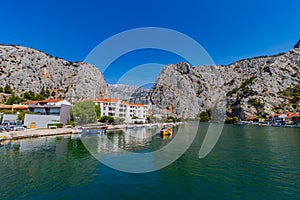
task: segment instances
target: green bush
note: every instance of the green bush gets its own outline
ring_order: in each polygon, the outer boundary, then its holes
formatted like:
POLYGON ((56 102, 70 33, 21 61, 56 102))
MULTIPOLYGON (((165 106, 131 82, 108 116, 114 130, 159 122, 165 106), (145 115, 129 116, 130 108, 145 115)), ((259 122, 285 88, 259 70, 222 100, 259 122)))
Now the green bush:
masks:
POLYGON ((285 90, 279 92, 279 94, 282 94, 283 96, 290 97, 291 99, 291 101, 298 102, 300 99, 300 84, 293 87, 290 87, 285 90))
POLYGON ((18 104, 22 102, 25 102, 26 100, 26 99, 16 96, 13 94, 6 100, 6 104, 9 105, 18 104))
POLYGON ((239 88, 235 88, 233 89, 226 94, 227 97, 230 97, 237 92, 239 88))
POLYGON ((240 88, 244 88, 248 85, 252 83, 256 77, 254 77, 256 76, 252 77, 248 79, 247 79, 244 81, 242 83, 240 87, 240 88))
POLYGON ((70 125, 75 126, 75 122, 70 120, 66 123, 66 125, 70 125))
POLYGON ((207 122, 211 120, 211 115, 212 111, 210 108, 209 110, 202 112, 199 114, 200 122, 207 122))
POLYGON ((24 121, 26 113, 27 114, 32 114, 34 113, 29 111, 25 110, 27 111, 22 111, 18 114, 17 119, 22 121, 23 123, 24 121))
POLYGON ((7 84, 4 88, 4 93, 11 94, 12 92, 12 90, 10 86, 8 85, 7 84))
POLYGON ((256 107, 262 107, 260 108, 264 107, 264 103, 262 103, 256 98, 252 98, 247 101, 252 105, 256 107))
POLYGON ((103 116, 99 118, 101 119, 97 120, 102 123, 109 123, 109 124, 114 122, 114 118, 110 116, 103 116))
POLYGON ((49 128, 51 126, 56 126, 58 128, 62 128, 63 126, 63 124, 61 123, 55 123, 53 124, 48 124, 47 127, 49 128))
POLYGON ((234 116, 235 117, 228 117, 225 119, 225 123, 228 124, 234 124, 238 123, 238 117, 234 116))

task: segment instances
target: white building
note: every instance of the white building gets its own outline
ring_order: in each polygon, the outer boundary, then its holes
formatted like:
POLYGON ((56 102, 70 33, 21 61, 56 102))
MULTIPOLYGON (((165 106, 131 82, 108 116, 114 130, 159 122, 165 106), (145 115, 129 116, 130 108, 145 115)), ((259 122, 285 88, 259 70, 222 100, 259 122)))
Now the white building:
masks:
POLYGON ((115 117, 124 118, 126 123, 141 122, 145 123, 146 119, 146 118, 149 114, 150 109, 150 105, 140 104, 133 104, 126 102, 122 102, 121 100, 114 98, 105 98, 101 99, 95 99, 93 100, 96 105, 100 105, 101 111, 101 116, 110 116, 115 117))

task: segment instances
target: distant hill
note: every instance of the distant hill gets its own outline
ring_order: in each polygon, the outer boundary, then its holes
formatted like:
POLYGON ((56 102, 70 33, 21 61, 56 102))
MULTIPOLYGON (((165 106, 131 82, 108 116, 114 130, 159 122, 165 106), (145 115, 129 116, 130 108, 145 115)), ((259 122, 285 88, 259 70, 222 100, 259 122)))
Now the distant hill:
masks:
POLYGON ((121 84, 109 84, 109 96, 113 98, 119 98, 119 99, 133 103, 144 103, 144 104, 148 103, 147 96, 148 98, 149 89, 144 88, 136 86, 132 86, 121 84))
POLYGON ((4 88, 8 84, 17 95, 28 91, 32 91, 38 94, 43 88, 48 89, 55 98, 65 98, 73 101, 88 98, 107 96, 107 85, 101 72, 94 66, 90 64, 82 62, 69 62, 63 59, 55 57, 34 49, 21 46, 7 45, 0 45, 0 87, 4 88))
POLYGON ((246 115, 266 116, 275 112, 290 111, 300 111, 300 91, 298 91, 300 87, 300 39, 293 49, 287 52, 272 56, 263 56, 239 61, 226 66, 190 66, 186 63, 182 63, 167 65, 160 74, 149 94, 149 100, 157 107, 178 117, 189 118, 195 118, 202 112, 212 108, 218 96, 225 97, 227 104, 226 116, 238 116, 242 118, 246 115))

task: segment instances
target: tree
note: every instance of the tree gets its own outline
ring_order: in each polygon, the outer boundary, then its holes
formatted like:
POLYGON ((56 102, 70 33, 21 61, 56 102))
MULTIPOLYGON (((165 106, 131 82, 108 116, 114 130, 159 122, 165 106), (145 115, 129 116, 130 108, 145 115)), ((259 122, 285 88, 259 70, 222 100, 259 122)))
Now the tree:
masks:
POLYGON ((19 97, 14 95, 13 93, 6 101, 6 104, 9 105, 18 104, 22 102, 25 102, 26 100, 27 99, 21 98, 19 97))
POLYGON ((140 119, 136 116, 133 116, 132 119, 140 119))
POLYGON ((86 101, 81 101, 76 103, 72 108, 73 118, 76 124, 81 125, 85 124, 89 124, 97 122, 94 102, 93 102, 89 100, 84 100, 86 101))
POLYGON ((10 86, 8 85, 7 84, 4 88, 4 93, 11 94, 12 92, 12 90, 10 86))
POLYGON ((211 120, 211 113, 212 113, 211 109, 208 110, 200 113, 199 118, 200 116, 200 122, 207 122, 211 120))
POLYGON ((102 123, 106 123, 110 124, 114 122, 114 118, 110 116, 103 116, 99 118, 101 119, 97 120, 102 123))
POLYGON ((228 117, 225 119, 225 123, 228 124, 234 124, 238 123, 238 117, 234 116, 235 117, 228 117))
POLYGON ((168 116, 166 122, 170 122, 168 123, 173 122, 179 121, 176 119, 178 118, 176 118, 172 116, 168 116))
POLYGON ((0 93, 3 93, 3 87, 0 87, 0 93))
POLYGON ((45 99, 49 97, 50 96, 50 92, 47 88, 46 91, 43 87, 42 89, 38 95, 36 96, 40 96, 38 97, 45 99))
POLYGON ((95 110, 97 119, 99 119, 101 116, 101 110, 100 105, 95 105, 95 110))
POLYGON ((23 123, 24 121, 26 113, 27 114, 33 114, 33 112, 29 111, 22 111, 18 114, 17 118, 18 120, 22 120, 23 123))
POLYGON ((146 119, 147 123, 151 123, 151 119, 152 121, 151 116, 147 116, 146 119))
POLYGON ((119 117, 115 117, 114 120, 115 123, 117 124, 121 124, 126 120, 123 118, 119 117))
POLYGON ((25 92, 23 95, 24 98, 28 100, 34 100, 35 98, 35 93, 32 91, 27 91, 29 92, 25 92))

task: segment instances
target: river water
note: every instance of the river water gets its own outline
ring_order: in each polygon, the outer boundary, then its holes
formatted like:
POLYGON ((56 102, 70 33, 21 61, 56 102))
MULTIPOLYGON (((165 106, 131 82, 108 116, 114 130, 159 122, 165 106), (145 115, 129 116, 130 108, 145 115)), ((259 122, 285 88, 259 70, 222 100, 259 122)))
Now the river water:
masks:
MULTIPOLYGON (((280 199, 300 199, 300 129, 286 128, 262 127, 238 125, 225 125, 221 136, 215 147, 205 159, 199 159, 198 154, 208 124, 201 124, 195 140, 188 150, 177 160, 168 166, 159 170, 147 173, 128 173, 119 171, 106 166, 93 157, 86 148, 81 139, 68 136, 38 138, 14 141, 1 144, 0 149, 0 199, 134 199, 280 199)), ((96 141, 98 151, 104 152, 115 147, 115 154, 118 155, 118 149, 141 153, 154 151, 170 143, 176 134, 169 138, 162 138, 158 135, 151 136, 158 130, 146 130, 142 128, 134 134, 151 135, 146 137, 132 137, 120 131, 101 135, 89 136, 96 141)))

